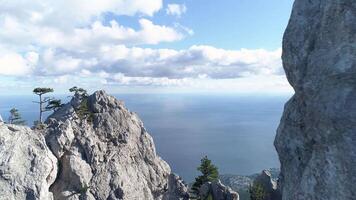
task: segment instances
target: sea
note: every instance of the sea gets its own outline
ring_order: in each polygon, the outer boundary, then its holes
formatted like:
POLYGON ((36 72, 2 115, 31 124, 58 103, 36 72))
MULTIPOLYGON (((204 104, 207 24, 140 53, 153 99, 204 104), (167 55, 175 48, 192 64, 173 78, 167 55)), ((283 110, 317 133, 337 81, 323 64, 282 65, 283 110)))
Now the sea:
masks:
MULTIPOLYGON (((153 137, 158 155, 168 162, 173 172, 179 175, 187 182, 191 182, 199 174, 197 168, 203 156, 207 156, 219 169, 219 174, 228 174, 249 175, 268 168, 278 168, 280 164, 273 143, 278 125, 283 112, 284 103, 291 97, 287 95, 206 94, 114 94, 117 98, 124 101, 127 108, 131 111, 138 113, 148 131, 153 137)), ((16 107, 30 126, 38 116, 38 105, 32 102, 37 100, 35 96, 0 96, 0 113, 6 121, 10 108, 16 107)), ((65 96, 59 96, 64 102, 70 99, 65 96)))

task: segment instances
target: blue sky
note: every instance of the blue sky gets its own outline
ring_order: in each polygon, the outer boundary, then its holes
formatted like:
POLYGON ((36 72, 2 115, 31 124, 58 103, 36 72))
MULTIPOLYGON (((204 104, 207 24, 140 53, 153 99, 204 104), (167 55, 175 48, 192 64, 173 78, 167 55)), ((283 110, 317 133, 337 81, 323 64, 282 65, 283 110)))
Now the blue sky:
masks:
MULTIPOLYGON (((280 47, 283 33, 288 21, 292 5, 293 0, 226 0, 222 1, 210 0, 190 0, 182 2, 187 6, 187 13, 178 19, 179 23, 191 28, 195 34, 183 41, 175 43, 173 47, 178 48, 187 48, 190 46, 198 44, 211 45, 219 48, 230 49, 236 49, 246 48, 251 49, 262 48, 272 50, 280 47)), ((165 17, 165 12, 161 12, 156 17, 158 22, 165 24, 175 20, 170 17, 165 17)), ((167 3, 181 3, 182 1, 167 1, 167 3)), ((171 47, 169 43, 166 47, 171 47)))
MULTIPOLYGON (((149 47, 183 49, 188 48, 193 45, 201 44, 214 46, 219 48, 230 49, 236 49, 246 48, 251 49, 262 48, 272 50, 281 47, 281 43, 284 30, 287 24, 291 10, 293 2, 292 0, 225 0, 221 1, 211 0, 197 0, 175 1, 163 1, 166 5, 171 3, 178 4, 182 4, 186 5, 187 9, 186 13, 179 17, 167 15, 164 9, 160 10, 152 19, 158 24, 173 25, 177 22, 185 26, 191 28, 195 34, 181 41, 169 43, 165 43, 149 47)), ((137 18, 120 16, 115 18, 124 25, 138 27, 137 18)), ((107 20, 113 18, 109 17, 107 20)))
POLYGON ((114 92, 213 92, 252 93, 287 93, 291 91, 283 72, 280 59, 282 35, 288 21, 293 1, 289 0, 187 0, 183 1, 159 0, 93 0, 89 2, 82 0, 64 0, 60 2, 54 0, 25 2, 18 0, 14 0, 0 4, 0 77, 3 84, 0 88, 1 93, 28 94, 34 86, 49 86, 62 93, 74 84, 91 90, 104 89, 114 92))

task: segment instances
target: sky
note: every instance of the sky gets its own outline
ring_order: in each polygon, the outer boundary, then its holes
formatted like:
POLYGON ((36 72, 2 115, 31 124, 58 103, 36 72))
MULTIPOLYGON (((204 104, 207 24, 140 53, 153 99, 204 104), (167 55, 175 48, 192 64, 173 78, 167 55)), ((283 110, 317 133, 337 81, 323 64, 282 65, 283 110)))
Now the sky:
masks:
POLYGON ((198 92, 251 93, 266 93, 275 94, 292 92, 284 73, 281 62, 281 45, 283 32, 288 22, 293 2, 292 0, 184 0, 180 1, 166 0, 36 0, 29 1, 16 0, 0 0, 0 94, 31 94, 33 87, 53 87, 57 93, 64 93, 74 85, 85 88, 90 91, 104 89, 112 93, 143 93, 160 92, 164 93, 177 92, 185 93, 198 92))

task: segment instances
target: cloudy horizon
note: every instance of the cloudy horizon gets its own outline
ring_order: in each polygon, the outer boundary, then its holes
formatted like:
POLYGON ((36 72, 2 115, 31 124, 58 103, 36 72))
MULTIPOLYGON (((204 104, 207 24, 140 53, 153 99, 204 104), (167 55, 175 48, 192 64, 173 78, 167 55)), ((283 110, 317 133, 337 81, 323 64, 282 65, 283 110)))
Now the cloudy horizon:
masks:
POLYGON ((45 2, 41 1, 0 0, 0 77, 2 81, 0 88, 1 93, 20 94, 30 93, 32 87, 43 86, 53 87, 62 94, 70 86, 77 85, 91 90, 105 89, 111 92, 199 92, 276 93, 290 93, 292 90, 285 77, 281 62, 281 36, 286 23, 287 16, 279 17, 279 14, 287 15, 290 11, 292 1, 287 1, 283 4, 275 0, 268 4, 259 1, 261 8, 244 0, 234 1, 228 0, 224 7, 213 1, 194 1, 137 0, 127 1, 122 0, 60 1, 49 0, 45 2), (226 9, 226 15, 216 16, 213 9, 226 9), (271 6, 274 10, 269 10, 263 6, 271 6), (237 8, 230 8, 233 3, 237 8), (254 9, 241 12, 247 8, 254 9), (192 23, 200 20, 201 23, 192 23), (255 19, 250 18, 255 15, 255 19))

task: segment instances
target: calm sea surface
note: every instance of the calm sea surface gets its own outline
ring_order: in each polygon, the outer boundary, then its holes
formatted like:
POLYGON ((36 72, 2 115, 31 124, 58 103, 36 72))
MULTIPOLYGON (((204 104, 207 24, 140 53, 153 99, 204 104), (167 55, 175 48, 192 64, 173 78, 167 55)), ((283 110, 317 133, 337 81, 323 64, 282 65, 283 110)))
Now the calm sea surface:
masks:
MULTIPOLYGON (((200 158, 206 155, 219 167, 220 173, 241 174, 252 174, 266 168, 279 167, 279 161, 273 145, 275 134, 283 109, 284 103, 288 100, 289 96, 270 96, 266 97, 258 96, 220 95, 146 94, 122 94, 114 96, 125 101, 126 107, 130 110, 138 113, 149 133, 153 136, 158 154, 169 163, 175 173, 179 174, 188 182, 192 181, 197 174, 196 168, 199 164, 200 158)), ((24 118, 30 125, 37 117, 38 106, 31 101, 37 100, 35 96, 14 96, 8 97, 0 96, 0 112, 5 120, 8 116, 8 111, 13 107, 18 108, 24 118)), ((64 101, 69 99, 63 96, 64 101)))

